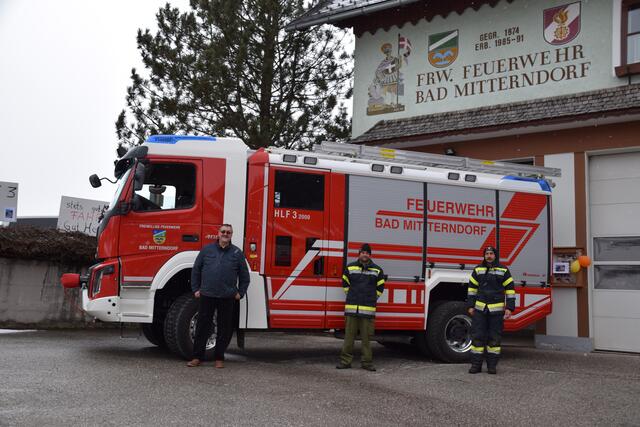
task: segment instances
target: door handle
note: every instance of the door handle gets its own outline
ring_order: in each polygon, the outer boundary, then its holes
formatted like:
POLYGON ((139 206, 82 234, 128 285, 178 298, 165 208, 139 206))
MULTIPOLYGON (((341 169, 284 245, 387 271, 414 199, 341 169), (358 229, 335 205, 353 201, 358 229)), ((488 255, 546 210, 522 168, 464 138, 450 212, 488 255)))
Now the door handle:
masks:
POLYGON ((182 236, 182 240, 185 242, 198 242, 199 240, 199 235, 197 234, 189 235, 191 234, 183 234, 182 236))

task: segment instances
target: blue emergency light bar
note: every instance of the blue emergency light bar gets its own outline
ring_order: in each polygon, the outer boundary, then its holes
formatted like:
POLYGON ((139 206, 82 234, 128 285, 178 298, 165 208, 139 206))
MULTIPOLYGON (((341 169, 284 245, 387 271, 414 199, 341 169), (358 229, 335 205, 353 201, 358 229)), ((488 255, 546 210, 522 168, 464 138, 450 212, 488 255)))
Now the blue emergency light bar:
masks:
POLYGON ((216 137, 210 136, 179 135, 152 135, 145 141, 149 143, 170 144, 176 144, 180 140, 193 140, 208 141, 212 142, 216 141, 216 137))
POLYGON ((549 184, 546 180, 537 178, 508 175, 503 177, 503 179, 510 180, 520 181, 533 182, 537 182, 540 186, 543 191, 546 191, 551 192, 552 190, 549 184))

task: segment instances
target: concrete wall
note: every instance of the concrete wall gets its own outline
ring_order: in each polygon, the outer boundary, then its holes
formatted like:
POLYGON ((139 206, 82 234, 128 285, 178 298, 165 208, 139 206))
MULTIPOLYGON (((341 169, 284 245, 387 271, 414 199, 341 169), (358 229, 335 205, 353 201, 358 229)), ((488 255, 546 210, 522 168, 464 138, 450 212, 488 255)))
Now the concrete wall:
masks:
POLYGON ((32 327, 41 328, 84 327, 91 319, 82 313, 79 289, 65 290, 59 283, 59 279, 62 274, 68 272, 80 272, 77 267, 64 266, 40 261, 28 261, 13 259, 0 258, 0 327, 32 327))

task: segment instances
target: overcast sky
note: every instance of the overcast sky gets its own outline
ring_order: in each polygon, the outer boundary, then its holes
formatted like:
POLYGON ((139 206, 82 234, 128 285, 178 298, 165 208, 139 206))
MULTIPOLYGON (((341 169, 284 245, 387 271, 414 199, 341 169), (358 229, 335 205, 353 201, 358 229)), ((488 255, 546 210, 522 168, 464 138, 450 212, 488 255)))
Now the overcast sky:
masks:
MULTIPOLYGON (((115 188, 107 182, 99 189, 90 188, 87 177, 92 173, 112 177, 117 143, 114 124, 118 114, 125 104, 125 94, 132 66, 141 67, 135 39, 137 28, 154 28, 155 13, 167 0, 0 0, 0 181, 19 182, 18 216, 58 215, 61 195, 109 201, 115 188)), ((184 8, 188 0, 170 1, 184 8)))

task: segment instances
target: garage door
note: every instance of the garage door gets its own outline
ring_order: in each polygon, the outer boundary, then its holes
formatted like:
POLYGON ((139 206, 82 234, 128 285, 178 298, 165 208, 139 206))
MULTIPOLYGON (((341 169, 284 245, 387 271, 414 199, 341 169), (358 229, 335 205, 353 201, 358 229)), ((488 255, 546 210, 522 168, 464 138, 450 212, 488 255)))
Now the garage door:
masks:
POLYGON ((593 336, 596 349, 635 352, 640 352, 640 152, 594 156, 589 158, 589 185, 591 230, 594 266, 590 282, 592 288, 593 336))

